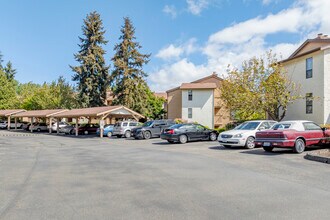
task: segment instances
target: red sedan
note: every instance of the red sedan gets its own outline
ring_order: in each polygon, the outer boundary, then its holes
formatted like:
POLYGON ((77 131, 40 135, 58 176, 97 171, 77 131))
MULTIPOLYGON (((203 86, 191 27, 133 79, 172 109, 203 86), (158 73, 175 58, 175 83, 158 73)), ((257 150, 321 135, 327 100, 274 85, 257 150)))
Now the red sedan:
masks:
POLYGON ((306 147, 313 145, 321 145, 330 144, 330 130, 321 127, 315 123, 311 121, 300 121, 285 121, 277 123, 269 130, 261 131, 256 133, 255 146, 262 146, 265 151, 270 152, 275 148, 292 148, 294 152, 298 153, 302 153, 306 147))

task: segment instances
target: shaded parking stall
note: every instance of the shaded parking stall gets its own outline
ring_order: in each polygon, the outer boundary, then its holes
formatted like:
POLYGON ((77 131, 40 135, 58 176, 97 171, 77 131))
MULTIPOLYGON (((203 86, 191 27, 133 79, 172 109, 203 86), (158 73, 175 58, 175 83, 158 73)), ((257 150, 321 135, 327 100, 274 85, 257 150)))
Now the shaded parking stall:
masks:
MULTIPOLYGON (((25 118, 23 117, 29 118, 29 120, 31 123, 31 125, 39 119, 44 119, 47 124, 48 121, 49 125, 49 133, 51 133, 51 125, 55 115, 62 113, 69 110, 63 109, 55 109, 51 110, 34 110, 22 112, 18 113, 12 116, 16 119, 19 118, 25 118)), ((57 120, 57 133, 59 130, 59 125, 57 120)), ((30 126, 30 131, 33 132, 33 130, 30 126)))
POLYGON ((62 112, 55 115, 53 117, 57 119, 57 122, 63 118, 71 119, 75 119, 76 123, 75 128, 75 135, 78 136, 79 132, 78 121, 82 118, 87 118, 89 123, 91 118, 92 118, 97 120, 100 125, 100 137, 103 137, 103 133, 105 121, 106 118, 109 118, 111 122, 112 120, 110 119, 121 118, 132 118, 138 121, 140 118, 144 118, 144 116, 126 107, 122 106, 104 106, 100 107, 84 108, 78 109, 74 109, 62 112))
MULTIPOLYGON (((14 115, 18 113, 24 112, 27 110, 21 109, 11 109, 7 110, 0 110, 0 117, 6 118, 8 125, 7 124, 7 129, 10 130, 11 124, 11 120, 13 116, 14 115)), ((17 118, 13 118, 15 119, 15 129, 17 129, 17 118)))

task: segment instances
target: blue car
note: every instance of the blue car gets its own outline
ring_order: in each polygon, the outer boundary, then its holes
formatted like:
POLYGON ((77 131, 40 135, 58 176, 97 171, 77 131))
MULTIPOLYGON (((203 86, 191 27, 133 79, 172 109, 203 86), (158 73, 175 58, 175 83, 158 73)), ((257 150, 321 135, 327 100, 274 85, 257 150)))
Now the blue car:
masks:
MULTIPOLYGON (((108 124, 104 126, 103 135, 106 136, 111 137, 113 133, 113 129, 114 125, 112 124, 108 124)), ((99 135, 100 135, 100 128, 98 128, 96 134, 99 135)))

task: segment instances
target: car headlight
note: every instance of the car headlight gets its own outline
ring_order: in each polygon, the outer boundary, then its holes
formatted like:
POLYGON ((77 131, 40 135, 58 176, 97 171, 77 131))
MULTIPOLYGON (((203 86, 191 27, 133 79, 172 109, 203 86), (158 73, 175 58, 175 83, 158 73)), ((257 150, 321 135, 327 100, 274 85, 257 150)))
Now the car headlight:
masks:
POLYGON ((241 134, 237 134, 232 137, 234 138, 242 138, 244 136, 241 134))

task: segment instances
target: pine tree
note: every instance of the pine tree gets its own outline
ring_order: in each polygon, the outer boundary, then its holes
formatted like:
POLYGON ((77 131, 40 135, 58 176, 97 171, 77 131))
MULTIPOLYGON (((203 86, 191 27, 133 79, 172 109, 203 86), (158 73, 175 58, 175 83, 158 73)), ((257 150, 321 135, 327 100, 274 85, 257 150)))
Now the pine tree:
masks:
POLYGON ((115 98, 113 103, 123 105, 134 110, 143 114, 147 111, 148 106, 147 101, 148 96, 147 92, 149 88, 145 81, 147 74, 143 70, 143 65, 148 63, 149 61, 150 54, 143 54, 138 51, 142 48, 139 43, 135 41, 136 39, 135 34, 135 30, 130 19, 127 16, 124 20, 124 26, 122 26, 121 32, 122 34, 119 39, 120 43, 116 44, 114 50, 115 50, 115 54, 112 60, 114 64, 114 69, 111 75, 111 81, 112 89, 115 98))
POLYGON ((15 70, 17 69, 14 69, 11 62, 9 61, 3 69, 3 70, 5 73, 8 80, 13 81, 15 77, 17 71, 15 70))
POLYGON ((88 107, 103 106, 106 98, 106 89, 110 86, 109 75, 109 66, 106 65, 104 57, 106 52, 102 47, 102 45, 106 45, 108 41, 105 40, 104 35, 105 33, 100 15, 94 11, 87 16, 82 27, 83 35, 85 37, 79 37, 81 44, 79 45, 80 51, 74 55, 76 60, 80 63, 80 66, 71 67, 75 73, 73 76, 73 80, 78 82, 78 100, 82 107, 88 107))

